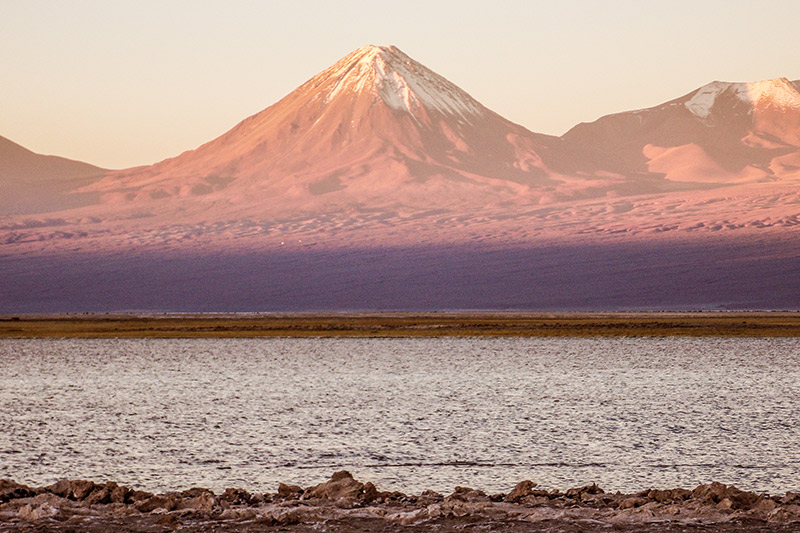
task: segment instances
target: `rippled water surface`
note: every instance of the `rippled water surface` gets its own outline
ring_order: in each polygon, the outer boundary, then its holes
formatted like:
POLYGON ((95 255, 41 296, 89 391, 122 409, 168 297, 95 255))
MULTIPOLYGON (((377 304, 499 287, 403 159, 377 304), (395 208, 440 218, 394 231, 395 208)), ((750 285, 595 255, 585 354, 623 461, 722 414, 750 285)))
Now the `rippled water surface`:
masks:
POLYGON ((794 339, 392 339, 0 340, 0 476, 37 485, 66 477, 116 481, 139 488, 162 490, 205 486, 217 491, 229 486, 274 493, 279 481, 306 486, 324 481, 334 470, 345 469, 383 489, 451 491, 456 484, 503 492, 522 479, 531 479, 546 487, 562 489, 594 481, 608 490, 632 491, 650 487, 690 486, 715 480, 776 494, 800 488, 800 340, 794 339))

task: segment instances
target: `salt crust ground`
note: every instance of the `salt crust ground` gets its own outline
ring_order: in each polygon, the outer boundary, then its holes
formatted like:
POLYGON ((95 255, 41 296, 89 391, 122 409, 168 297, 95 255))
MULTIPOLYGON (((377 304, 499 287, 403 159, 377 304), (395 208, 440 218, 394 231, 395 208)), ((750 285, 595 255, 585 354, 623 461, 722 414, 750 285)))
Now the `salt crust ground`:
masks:
POLYGON ((10 480, 0 480, 0 531, 236 531, 404 531, 561 531, 634 531, 657 532, 699 531, 800 531, 800 493, 787 492, 785 496, 772 496, 743 491, 717 482, 692 489, 646 490, 633 494, 608 494, 595 484, 563 491, 540 490, 530 481, 519 482, 510 493, 489 495, 481 491, 458 486, 448 497, 428 490, 417 496, 379 491, 371 482, 361 483, 345 471, 334 473, 329 481, 306 488, 281 484, 275 494, 252 494, 244 490, 229 488, 219 495, 202 488, 157 494, 133 490, 111 482, 101 484, 80 480, 63 480, 47 487, 29 487, 10 480))

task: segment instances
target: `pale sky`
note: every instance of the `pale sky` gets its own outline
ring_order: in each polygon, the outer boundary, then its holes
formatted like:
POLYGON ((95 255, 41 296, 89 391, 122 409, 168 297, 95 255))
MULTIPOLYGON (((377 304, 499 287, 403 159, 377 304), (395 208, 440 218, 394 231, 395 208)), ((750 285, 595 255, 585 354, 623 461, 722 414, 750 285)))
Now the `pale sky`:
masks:
POLYGON ((360 46, 394 44, 418 61, 451 80, 489 108, 535 132, 560 135, 578 122, 595 120, 602 115, 656 105, 687 93, 711 81, 753 81, 784 76, 800 80, 800 0, 681 0, 673 1, 617 0, 365 1, 334 1, 90 0, 0 0, 0 134, 36 152, 65 156, 113 169, 148 164, 193 148, 227 131, 241 120, 273 104, 309 78, 360 46))

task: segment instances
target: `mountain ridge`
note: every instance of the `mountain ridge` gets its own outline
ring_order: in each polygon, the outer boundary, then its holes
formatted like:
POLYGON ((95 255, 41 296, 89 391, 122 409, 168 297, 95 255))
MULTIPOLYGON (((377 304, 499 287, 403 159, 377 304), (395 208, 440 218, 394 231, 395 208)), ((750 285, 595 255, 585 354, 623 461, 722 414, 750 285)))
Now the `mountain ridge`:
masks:
POLYGON ((671 101, 649 108, 607 115, 591 123, 582 123, 568 131, 563 138, 591 154, 596 168, 624 174, 662 173, 677 182, 717 183, 727 181, 734 183, 792 175, 800 144, 800 90, 785 78, 748 83, 712 82, 671 101), (665 168, 663 150, 670 150, 674 168, 665 168))
POLYGON ((91 203, 95 200, 94 195, 74 195, 72 191, 90 184, 108 171, 86 163, 57 156, 38 154, 0 135, 0 214, 30 214, 83 206, 91 203))
MULTIPOLYGON (((57 218, 71 225, 87 218, 140 231, 179 226, 188 234, 197 234, 190 227, 239 228, 259 227, 276 234, 284 228, 347 231, 383 220, 382 233, 392 224, 409 225, 410 240, 419 235, 418 220, 436 216, 440 222, 458 220, 475 226, 463 234, 477 237, 486 223, 494 228, 490 232, 524 240, 543 233, 573 235, 575 231, 595 233, 636 233, 675 228, 781 226, 794 220, 793 182, 800 178, 800 116, 797 83, 784 78, 747 83, 712 82, 671 101, 649 108, 612 114, 574 127, 560 137, 534 133, 488 109, 460 88, 392 46, 365 45, 314 76, 274 104, 245 119, 225 133, 195 149, 154 164, 109 172, 85 182, 70 197, 83 199, 79 209, 67 209, 57 218), (725 197, 733 199, 728 217, 723 207, 698 215, 698 207, 725 197), (503 220, 515 227, 510 234, 499 226, 503 220), (782 198, 772 205, 765 198, 782 198)), ((12 220, 1 226, 19 228, 38 224, 12 220)))

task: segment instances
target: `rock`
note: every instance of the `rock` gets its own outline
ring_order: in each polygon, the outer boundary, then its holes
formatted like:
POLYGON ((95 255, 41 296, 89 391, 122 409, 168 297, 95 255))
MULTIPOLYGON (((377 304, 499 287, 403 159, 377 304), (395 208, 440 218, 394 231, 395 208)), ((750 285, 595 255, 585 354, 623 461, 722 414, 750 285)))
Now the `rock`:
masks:
POLYGON ((691 498, 697 500, 706 505, 712 505, 716 506, 725 500, 730 500, 730 509, 743 510, 747 510, 751 509, 759 503, 763 497, 755 493, 743 491, 735 487, 716 482, 712 482, 711 484, 701 485, 695 488, 691 494, 691 498))
POLYGON ((769 513, 769 520, 775 522, 800 522, 800 505, 794 504, 790 504, 786 505, 782 505, 769 513))
POLYGON ((331 477, 330 482, 345 481, 355 480, 352 475, 349 471, 344 470, 333 473, 331 477))
POLYGON ((379 492, 379 497, 384 501, 399 501, 403 502, 408 501, 416 501, 416 498, 412 496, 408 496, 402 492, 396 491, 387 491, 385 492, 379 492))
MULTIPOLYGON (((61 497, 73 500, 82 501, 88 505, 116 503, 130 503, 130 496, 134 493, 131 489, 121 486, 114 482, 110 482, 100 485, 91 481, 79 480, 62 480, 45 488, 47 491, 61 497)), ((148 494, 148 497, 153 495, 148 494)))
POLYGON ((370 503, 378 499, 381 495, 373 483, 367 482, 363 488, 363 501, 366 503, 370 503))
POLYGON ((72 497, 76 500, 80 501, 86 499, 97 486, 94 482, 90 481, 82 480, 76 480, 71 482, 71 489, 72 497))
POLYGON ((37 490, 9 479, 0 479, 0 503, 8 502, 13 499, 30 497, 34 496, 38 493, 37 490))
POLYGON ((424 490, 417 499, 417 503, 421 505, 429 505, 435 503, 439 503, 444 500, 444 496, 437 492, 430 490, 424 490))
POLYGON ((168 513, 162 515, 157 518, 156 523, 167 528, 171 531, 174 531, 180 523, 179 517, 174 514, 168 513))
POLYGON ((357 501, 363 501, 364 495, 364 484, 356 481, 350 473, 346 471, 341 471, 333 474, 329 481, 307 489, 304 493, 302 499, 306 500, 311 499, 319 499, 353 504, 357 501))
POLYGON ((126 500, 134 503, 145 500, 150 498, 155 495, 149 492, 137 490, 133 490, 127 495, 126 500))
POLYGON ((218 500, 212 491, 202 488, 194 488, 181 493, 183 498, 179 505, 179 509, 190 509, 208 514, 215 512, 218 507, 218 500))
POLYGON ((209 493, 214 496, 214 493, 207 488, 197 487, 193 487, 185 490, 180 493, 182 497, 187 498, 193 498, 209 493))
POLYGON ((733 501, 728 498, 723 498, 716 506, 718 509, 723 510, 728 510, 732 508, 733 506, 733 501))
POLYGON ((108 482, 104 484, 97 484, 91 481, 81 480, 61 480, 43 489, 49 493, 72 500, 83 501, 90 505, 97 504, 120 503, 131 503, 132 501, 149 498, 153 494, 139 491, 134 491, 115 482, 108 482))
POLYGON ((303 493, 304 489, 296 485, 287 485, 281 482, 278 487, 278 496, 279 496, 285 499, 299 499, 303 493))
POLYGON ((631 497, 622 500, 618 505, 618 509, 630 509, 640 507, 648 503, 648 500, 642 497, 631 497))
POLYGON ((442 504, 432 504, 427 507, 427 511, 429 518, 434 519, 440 518, 445 515, 445 513, 442 508, 442 504))
POLYGON ((725 498, 725 493, 727 490, 727 486, 717 482, 713 482, 710 484, 705 484, 697 486, 692 492, 691 498, 705 504, 713 504, 715 505, 725 498))
POLYGON ((108 482, 106 485, 110 492, 109 498, 111 503, 130 503, 130 497, 133 491, 127 487, 117 485, 117 483, 113 482, 108 482))
POLYGON ((156 495, 146 499, 137 501, 133 504, 138 511, 145 513, 154 511, 156 509, 163 509, 167 511, 171 511, 177 508, 181 499, 179 495, 172 493, 168 494, 156 495))
POLYGON ((111 502, 111 490, 106 486, 98 486, 85 498, 84 502, 88 505, 102 504, 106 504, 111 502))
POLYGON ((30 521, 35 521, 44 518, 48 518, 57 515, 60 510, 46 503, 43 503, 38 505, 27 504, 21 507, 18 512, 18 517, 23 520, 30 521))
POLYGON ((284 526, 297 524, 303 521, 304 517, 303 511, 296 507, 288 509, 282 509, 272 514, 268 517, 262 517, 262 519, 268 518, 272 525, 279 525, 284 526))
POLYGON ((245 508, 239 507, 237 508, 232 508, 221 511, 217 517, 220 520, 231 520, 235 521, 248 520, 253 520, 258 516, 255 510, 251 508, 245 508))
POLYGON ((787 491, 785 497, 782 498, 781 501, 782 504, 800 504, 800 493, 797 492, 787 491))
POLYGON ((692 493, 693 492, 685 489, 677 488, 676 489, 664 490, 660 490, 654 489, 647 492, 646 497, 651 500, 661 503, 668 503, 685 501, 691 497, 692 493))
POLYGON ((219 496, 219 501, 234 505, 248 505, 253 501, 253 496, 248 492, 246 490, 233 488, 226 488, 222 495, 219 496))
POLYGON ((49 492, 68 499, 81 501, 85 499, 97 486, 94 482, 85 480, 61 480, 56 483, 44 488, 49 492))
POLYGON ((592 495, 597 494, 603 494, 604 490, 596 485, 594 482, 590 485, 586 485, 581 487, 568 489, 565 495, 569 498, 581 498, 584 494, 588 494, 592 495))
POLYGON ((774 510, 778 505, 774 500, 770 498, 765 497, 754 507, 758 510, 764 512, 769 512, 774 510))
POLYGON ((386 516, 387 520, 398 523, 405 526, 418 524, 424 522, 430 518, 427 508, 420 508, 412 511, 393 513, 386 516))
POLYGON ((525 480, 518 483, 510 493, 505 498, 505 502, 518 503, 524 498, 533 494, 533 489, 538 485, 530 480, 525 480))
POLYGON ((69 498, 71 495, 71 485, 72 481, 64 479, 65 480, 60 480, 54 484, 45 487, 45 490, 55 495, 65 498, 69 498))
POLYGON ((471 503, 480 502, 486 502, 490 501, 485 492, 466 487, 455 487, 454 492, 443 500, 446 502, 467 502, 471 503))

